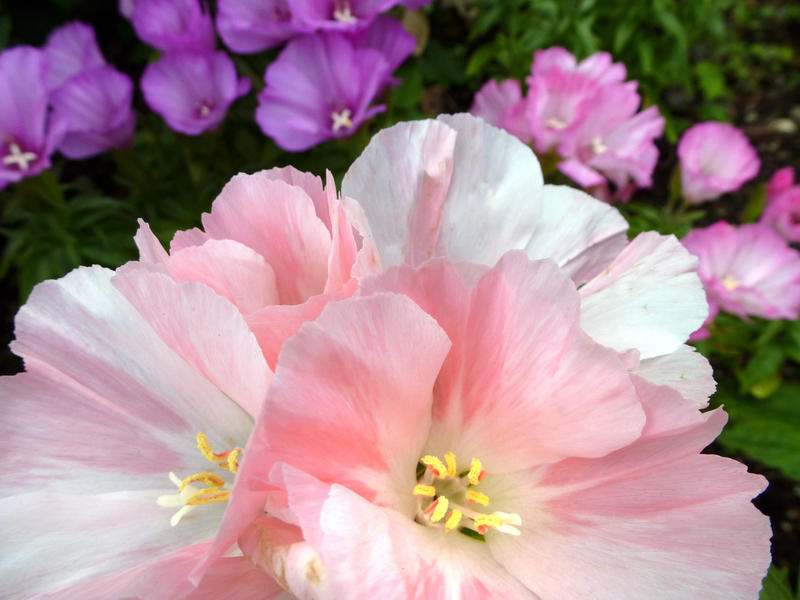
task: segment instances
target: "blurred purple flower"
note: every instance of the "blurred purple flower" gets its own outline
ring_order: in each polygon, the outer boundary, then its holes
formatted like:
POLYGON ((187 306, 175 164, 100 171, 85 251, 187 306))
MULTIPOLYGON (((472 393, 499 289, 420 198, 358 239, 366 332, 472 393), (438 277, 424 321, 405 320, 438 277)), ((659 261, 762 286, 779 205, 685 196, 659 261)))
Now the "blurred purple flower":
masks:
POLYGON ((409 33, 401 23, 395 19, 385 15, 380 15, 367 28, 350 35, 356 49, 371 48, 382 53, 388 64, 389 70, 393 72, 398 67, 410 56, 416 47, 416 40, 413 35, 409 33))
POLYGON ((118 5, 119 12, 127 19, 132 19, 134 5, 136 0, 119 0, 118 5))
POLYGON ((48 126, 48 109, 47 60, 44 51, 28 46, 18 46, 0 52, 0 139, 0 189, 8 184, 39 173, 50 166, 50 156, 60 140, 61 132, 56 128, 48 126))
POLYGON ((212 51, 215 45, 215 36, 212 18, 209 9, 202 0, 135 0, 132 12, 132 22, 137 35, 145 42, 163 51, 187 50, 212 51))
POLYGON ((362 122, 385 109, 383 105, 369 107, 371 102, 390 77, 389 65, 381 52, 368 48, 357 49, 349 37, 337 33, 322 33, 293 39, 268 67, 265 74, 266 87, 259 96, 256 118, 264 133, 274 139, 279 146, 290 151, 302 151, 333 137, 348 137, 356 131, 362 122))
POLYGON ((93 28, 88 25, 78 22, 71 22, 55 29, 50 34, 44 49, 48 62, 48 84, 50 89, 54 89, 66 82, 71 77, 87 69, 104 65, 105 61, 98 46, 93 28))
POLYGON ((231 50, 238 53, 255 53, 280 44, 299 33, 305 32, 309 29, 299 29, 292 23, 290 10, 287 0, 218 0, 216 22, 220 37, 231 50))
POLYGON ((224 118, 231 103, 237 98, 247 93, 250 88, 250 81, 245 78, 238 79, 233 62, 224 52, 196 52, 179 51, 165 53, 158 61, 149 65, 142 76, 141 85, 147 104, 165 119, 170 128, 189 135, 197 135, 220 124, 224 118))
POLYGON ((110 66, 105 65, 87 70, 71 78, 51 95, 53 125, 66 132, 57 149, 70 159, 80 159, 129 144, 133 136, 135 125, 135 115, 132 109, 133 84, 129 77, 110 66))
POLYGON ((288 0, 293 22, 300 29, 312 30, 345 31, 356 31, 362 29, 371 23, 377 15, 398 4, 404 4, 411 5, 416 8, 428 3, 417 0, 408 0, 404 2, 400 0, 288 0))
POLYGON ((759 222, 771 227, 785 239, 790 242, 800 243, 800 183, 795 184, 795 175, 793 167, 784 167, 776 172, 767 184, 766 193, 766 206, 759 222))
POLYGON ((688 129, 679 140, 677 151, 680 162, 683 197, 690 203, 699 203, 715 199, 724 193, 736 191, 747 181, 755 177, 760 168, 760 162, 755 150, 743 132, 730 124, 712 121, 697 124, 688 129))

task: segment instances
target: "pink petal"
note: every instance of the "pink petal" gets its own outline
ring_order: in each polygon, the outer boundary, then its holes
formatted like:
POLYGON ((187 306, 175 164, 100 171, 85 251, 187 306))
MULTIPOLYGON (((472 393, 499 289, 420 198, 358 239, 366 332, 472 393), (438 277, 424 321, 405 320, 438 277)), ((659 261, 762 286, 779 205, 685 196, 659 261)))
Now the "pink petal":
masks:
POLYGON ((317 217, 312 200, 302 189, 268 177, 262 173, 252 175, 238 174, 227 184, 213 204, 211 213, 203 215, 203 226, 211 238, 236 240, 260 253, 275 271, 281 304, 297 304, 322 291, 325 286, 331 237, 324 223, 317 217))
POLYGON ((162 340, 188 363, 202 373, 232 400, 241 406, 253 419, 259 414, 272 374, 260 351, 255 338, 237 309, 202 283, 191 281, 179 283, 154 267, 141 263, 129 263, 118 270, 113 283, 135 307, 162 340))
POLYGON ((703 415, 669 389, 656 387, 639 380, 636 385, 648 414, 648 425, 641 440, 604 458, 567 460, 550 467, 534 486, 536 501, 519 499, 522 507, 535 507, 540 513, 523 515, 524 530, 520 537, 496 536, 489 541, 493 555, 533 591, 545 598, 616 600, 622 598, 637 600, 703 598, 714 600, 756 597, 769 562, 769 521, 748 502, 766 486, 764 478, 746 473, 744 466, 729 459, 696 453, 717 435, 726 417, 719 410, 703 415), (568 576, 579 571, 582 577, 568 576))
POLYGON ((638 235, 607 269, 580 289, 581 301, 581 324, 584 330, 600 343, 622 352, 632 348, 638 349, 643 360, 677 350, 703 322, 707 314, 707 306, 701 283, 696 273, 697 261, 673 236, 661 236, 653 231, 638 235))

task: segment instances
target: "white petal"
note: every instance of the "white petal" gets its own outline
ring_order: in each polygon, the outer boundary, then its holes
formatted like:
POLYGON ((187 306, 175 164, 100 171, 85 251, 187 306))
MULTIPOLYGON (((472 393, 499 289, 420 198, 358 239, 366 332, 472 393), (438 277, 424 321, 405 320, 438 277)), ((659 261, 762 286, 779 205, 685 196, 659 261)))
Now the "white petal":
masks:
POLYGON ((705 357, 690 346, 683 345, 670 354, 644 360, 632 372, 655 384, 668 386, 677 391, 686 399, 700 408, 707 406, 709 397, 713 394, 716 389, 711 366, 705 357))

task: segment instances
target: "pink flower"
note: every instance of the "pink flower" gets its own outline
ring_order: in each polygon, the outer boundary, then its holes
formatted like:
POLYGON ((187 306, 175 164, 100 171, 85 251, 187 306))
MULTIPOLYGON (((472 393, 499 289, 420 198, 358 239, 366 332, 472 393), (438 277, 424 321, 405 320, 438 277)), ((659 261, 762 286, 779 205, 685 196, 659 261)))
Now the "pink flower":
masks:
POLYGON ((528 101, 522 97, 520 83, 513 79, 507 79, 498 84, 495 80, 488 81, 476 94, 469 112, 495 126, 504 129, 517 137, 527 144, 533 140, 526 114, 528 101))
POLYGON ((755 150, 742 131, 729 124, 711 121, 694 125, 685 132, 679 141, 677 152, 680 160, 683 197, 690 203, 699 203, 717 198, 722 194, 737 190, 747 181, 753 178, 759 172, 760 162, 755 150))
POLYGON ((352 294, 355 288, 354 277, 376 272, 380 267, 377 255, 359 219, 360 208, 350 199, 338 199, 330 172, 324 189, 319 177, 288 167, 264 171, 251 175, 239 174, 228 183, 214 202, 211 211, 202 217, 203 228, 177 232, 167 254, 143 220, 135 238, 143 262, 155 264, 177 281, 199 281, 210 287, 237 307, 254 333, 269 364, 274 365, 283 342, 290 337, 304 321, 315 318, 328 301, 352 294), (344 203, 350 207, 351 217, 345 216, 344 203))
POLYGON ((794 185, 794 170, 790 167, 786 167, 777 171, 767 184, 766 197, 766 206, 759 222, 771 227, 789 242, 800 242, 800 184, 794 185))
POLYGON ((4 408, 0 429, 2 538, 9 548, 0 564, 0 597, 11 599, 38 597, 98 600, 108 598, 252 598, 255 592, 267 598, 279 592, 278 585, 239 554, 201 564, 224 513, 238 461, 272 377, 255 339, 237 309, 211 289, 196 282, 177 283, 150 266, 134 262, 115 272, 97 267, 77 269, 62 279, 39 284, 16 316, 13 351, 24 359, 27 372, 0 379, 4 408))
POLYGON ((539 164, 531 149, 514 137, 470 115, 442 116, 435 120, 399 124, 376 135, 342 180, 342 194, 359 200, 384 267, 402 264, 419 265, 433 257, 492 266, 509 250, 521 249, 532 259, 550 258, 582 288, 582 326, 596 341, 627 355, 632 369, 643 369, 660 383, 670 382, 701 407, 715 387, 707 360, 682 346, 691 333, 700 326, 708 313, 702 286, 696 273, 697 261, 674 238, 647 232, 628 243, 625 233, 628 225, 617 210, 571 187, 544 185, 539 164))
POLYGON ((400 266, 364 283, 361 296, 328 305, 316 321, 306 325, 284 346, 264 408, 246 450, 218 542, 222 547, 236 537, 250 559, 275 573, 296 597, 351 598, 471 598, 616 599, 755 598, 769 562, 769 521, 748 502, 765 487, 765 480, 732 460, 699 452, 717 436, 726 419, 721 409, 703 414, 673 391, 629 374, 615 352, 592 341, 581 329, 580 298, 572 282, 550 260, 534 261, 517 252, 506 255, 491 269, 460 268, 440 258, 418 267, 400 266))
MULTIPOLYGON (((711 310, 706 324, 710 322, 720 309, 744 317, 752 315, 770 319, 797 319, 800 308, 800 252, 789 247, 785 241, 767 226, 760 224, 744 225, 737 227, 722 221, 709 227, 691 231, 682 240, 686 248, 700 259, 699 274, 703 282, 711 310)), ((692 338, 701 339, 708 336, 708 331, 704 328, 692 338)))
POLYGON ((626 76, 626 70, 623 63, 614 63, 611 55, 606 52, 598 52, 591 55, 579 63, 571 53, 562 47, 551 47, 551 48, 535 51, 531 72, 533 76, 543 75, 554 68, 563 72, 574 72, 584 75, 600 84, 613 83, 620 83, 624 81, 626 76))

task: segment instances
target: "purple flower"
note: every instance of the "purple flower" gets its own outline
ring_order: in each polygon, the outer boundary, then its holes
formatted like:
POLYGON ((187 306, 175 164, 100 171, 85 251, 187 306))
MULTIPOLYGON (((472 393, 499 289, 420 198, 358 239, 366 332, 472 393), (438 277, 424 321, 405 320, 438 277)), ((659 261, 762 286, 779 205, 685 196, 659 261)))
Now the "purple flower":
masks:
POLYGON ((72 22, 53 30, 50 34, 44 49, 48 62, 48 84, 50 89, 54 89, 61 85, 73 76, 87 69, 104 65, 105 61, 98 46, 93 28, 88 25, 78 22, 72 22))
POLYGON ((292 23, 290 10, 287 0, 218 0, 216 22, 220 37, 231 50, 238 53, 255 53, 280 44, 299 33, 305 32, 309 29, 299 29, 292 23))
POLYGON ((50 166, 50 156, 61 138, 61 131, 48 125, 48 104, 47 61, 44 51, 28 46, 18 46, 0 52, 0 140, 0 189, 8 184, 36 174, 50 166))
POLYGON ((289 0, 293 21, 297 27, 313 30, 354 31, 366 27, 379 14, 398 4, 398 0, 289 0))
POLYGON ((58 147, 59 152, 72 159, 85 158, 113 148, 125 146, 131 141, 135 126, 135 115, 132 109, 133 84, 129 77, 110 66, 105 65, 87 70, 74 76, 52 93, 51 102, 53 110, 52 119, 55 127, 62 129, 65 133, 58 147))
POLYGON ((164 118, 171 129, 190 135, 197 135, 220 124, 232 102, 249 91, 251 83, 246 78, 238 79, 232 60, 223 52, 196 52, 179 51, 165 53, 158 61, 149 65, 142 76, 141 85, 145 99, 149 106, 164 118))
POLYGON ((265 74, 266 87, 259 96, 256 118, 264 133, 274 139, 279 146, 289 151, 302 151, 328 139, 348 136, 355 132, 362 122, 386 108, 382 105, 370 107, 371 102, 390 76, 389 64, 381 53, 370 48, 356 49, 351 39, 340 33, 322 33, 293 39, 268 67, 265 74))
POLYGON ((145 42, 163 51, 184 50, 209 51, 214 50, 215 40, 213 22, 207 7, 199 0, 136 0, 133 6, 132 22, 137 35, 145 42))
POLYGON ((730 124, 712 121, 694 125, 684 133, 678 144, 677 152, 680 162, 683 197, 690 203, 698 203, 715 199, 724 193, 736 191, 747 181, 755 177, 760 168, 760 162, 755 150, 743 132, 730 124))
POLYGON ((388 16, 380 15, 368 27, 351 35, 354 46, 359 49, 364 48, 371 48, 382 53, 388 64, 391 72, 398 68, 412 53, 416 47, 416 40, 399 21, 388 16))

